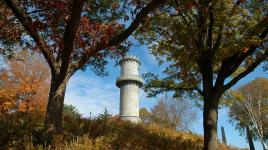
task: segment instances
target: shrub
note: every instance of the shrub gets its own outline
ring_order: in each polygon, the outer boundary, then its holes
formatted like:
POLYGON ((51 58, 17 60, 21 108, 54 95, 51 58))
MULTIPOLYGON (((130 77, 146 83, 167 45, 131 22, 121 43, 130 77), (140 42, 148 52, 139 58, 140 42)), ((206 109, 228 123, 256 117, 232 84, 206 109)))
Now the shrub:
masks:
MULTIPOLYGON (((126 121, 122 121, 117 117, 109 117, 109 115, 101 115, 97 118, 93 119, 85 119, 80 117, 70 118, 65 118, 64 133, 59 135, 48 135, 41 130, 35 130, 36 128, 31 125, 24 129, 22 125, 16 126, 16 131, 21 130, 22 133, 13 135, 7 140, 8 142, 3 149, 24 149, 28 150, 37 149, 43 150, 58 149, 60 150, 65 149, 89 150, 87 149, 102 150, 109 150, 113 149, 120 150, 127 150, 125 149, 138 150, 150 149, 159 150, 199 150, 203 149, 203 140, 202 136, 189 133, 178 132, 172 129, 160 127, 154 124, 134 124, 126 121), (32 129, 28 131, 26 130, 27 128, 32 129), (22 137, 21 135, 25 133, 22 137)), ((220 144, 220 149, 225 150, 234 150, 237 148, 232 148, 222 144, 220 144)))

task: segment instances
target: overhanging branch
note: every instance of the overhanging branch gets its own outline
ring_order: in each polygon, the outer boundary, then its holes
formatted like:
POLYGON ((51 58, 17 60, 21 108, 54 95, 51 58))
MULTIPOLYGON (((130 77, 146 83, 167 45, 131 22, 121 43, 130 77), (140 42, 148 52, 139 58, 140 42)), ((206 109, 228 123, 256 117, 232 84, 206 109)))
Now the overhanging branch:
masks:
POLYGON ((57 54, 62 57, 61 62, 61 66, 60 71, 63 77, 67 72, 69 65, 71 54, 73 52, 75 36, 76 32, 80 22, 81 14, 84 1, 85 0, 73 0, 72 6, 70 19, 67 22, 67 23, 64 34, 63 39, 64 44, 64 48, 62 54, 57 54))
POLYGON ((196 90, 200 95, 204 96, 204 94, 202 90, 197 87, 193 89, 196 90))
POLYGON ((253 63, 244 71, 232 79, 230 82, 223 86, 223 89, 224 91, 230 88, 234 85, 241 79, 250 73, 253 72, 256 67, 262 62, 266 59, 268 58, 268 52, 267 50, 265 54, 264 54, 253 63))
POLYGON ((23 10, 22 10, 15 5, 12 1, 13 0, 4 0, 5 4, 11 9, 15 16, 26 30, 33 39, 35 42, 37 46, 43 54, 50 67, 52 72, 55 72, 56 68, 55 61, 55 59, 53 55, 49 50, 49 48, 47 44, 45 42, 39 35, 36 29, 36 28, 33 27, 33 23, 31 18, 24 13, 23 10))
MULTIPOLYGON (((129 27, 123 32, 117 35, 116 35, 110 39, 107 45, 107 47, 109 47, 117 44, 122 42, 128 38, 139 26, 144 18, 152 11, 156 9, 159 5, 163 4, 166 0, 152 0, 149 4, 140 11, 136 16, 136 17, 129 27)), ((100 43, 100 44, 104 45, 101 43, 100 43)))
MULTIPOLYGON (((252 55, 261 44, 257 45, 251 45, 246 53, 239 54, 241 53, 237 53, 231 56, 224 59, 221 66, 220 70, 218 72, 218 76, 216 80, 215 87, 222 86, 224 82, 224 80, 230 76, 240 65, 248 56, 252 55)), ((267 36, 268 32, 268 26, 266 26, 263 31, 259 36, 260 39, 264 39, 267 36)))
POLYGON ((127 39, 140 25, 143 20, 147 15, 158 7, 166 2, 166 0, 152 0, 149 4, 142 9, 136 16, 134 20, 127 29, 120 33, 110 38, 111 39, 107 42, 109 43, 98 43, 95 48, 92 48, 89 55, 85 54, 83 55, 78 63, 74 65, 73 69, 79 69, 84 65, 87 63, 88 59, 89 56, 93 55, 106 48, 110 47, 115 46, 127 39))

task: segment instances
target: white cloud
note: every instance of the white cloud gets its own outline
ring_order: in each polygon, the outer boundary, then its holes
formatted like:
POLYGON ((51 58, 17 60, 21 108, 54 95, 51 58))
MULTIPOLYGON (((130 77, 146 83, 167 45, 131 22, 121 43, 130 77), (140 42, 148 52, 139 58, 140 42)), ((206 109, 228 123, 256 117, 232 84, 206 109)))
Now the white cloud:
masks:
MULTIPOLYGON (((114 115, 119 113, 119 106, 120 92, 119 88, 115 84, 115 79, 109 78, 108 82, 105 80, 96 76, 83 72, 80 72, 76 74, 69 80, 66 92, 65 99, 65 104, 71 104, 77 107, 78 111, 84 115, 82 116, 88 117, 92 116, 94 117, 104 112, 105 106, 109 112, 114 115)), ((140 95, 140 107, 144 107, 149 108, 153 106, 156 102, 156 99, 152 98, 147 98, 145 93, 141 88, 140 95)))
MULTIPOLYGON (((120 67, 118 65, 116 68, 110 63, 107 68, 110 73, 109 77, 103 78, 98 77, 87 71, 85 72, 79 71, 75 74, 72 77, 69 81, 68 84, 65 97, 65 103, 75 105, 81 114, 86 117, 92 116, 96 116, 104 111, 105 107, 106 107, 108 111, 114 115, 119 113, 119 108, 120 90, 115 85, 115 78, 119 75, 120 71, 120 67)), ((157 65, 157 62, 153 56, 149 53, 147 48, 143 47, 138 51, 141 50, 144 57, 140 57, 142 64, 140 67, 140 74, 149 72, 152 65, 157 65)), ((149 108, 153 106, 156 103, 156 99, 147 98, 143 90, 141 90, 140 95, 140 107, 144 107, 149 108)))
POLYGON ((68 84, 66 93, 65 102, 67 104, 71 104, 76 106, 80 113, 87 117, 92 116, 96 116, 104 111, 105 107, 106 107, 109 112, 110 113, 114 114, 118 114, 119 106, 119 89, 115 86, 114 82, 105 83, 104 81, 100 80, 96 77, 91 75, 86 76, 86 74, 81 73, 77 73, 79 74, 73 76, 70 80, 68 84))

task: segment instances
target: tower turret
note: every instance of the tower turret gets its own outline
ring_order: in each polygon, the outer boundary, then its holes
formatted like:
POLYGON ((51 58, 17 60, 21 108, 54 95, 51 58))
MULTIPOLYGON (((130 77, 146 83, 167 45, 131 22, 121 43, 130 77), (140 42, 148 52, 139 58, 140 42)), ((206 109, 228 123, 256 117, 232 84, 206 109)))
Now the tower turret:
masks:
POLYGON ((143 83, 141 76, 139 76, 139 70, 140 62, 138 58, 134 56, 126 56, 119 61, 119 65, 121 66, 121 75, 117 78, 116 82, 116 86, 120 88, 120 118, 124 120, 128 120, 132 122, 138 122, 140 121, 139 114, 139 89, 142 87, 143 83))

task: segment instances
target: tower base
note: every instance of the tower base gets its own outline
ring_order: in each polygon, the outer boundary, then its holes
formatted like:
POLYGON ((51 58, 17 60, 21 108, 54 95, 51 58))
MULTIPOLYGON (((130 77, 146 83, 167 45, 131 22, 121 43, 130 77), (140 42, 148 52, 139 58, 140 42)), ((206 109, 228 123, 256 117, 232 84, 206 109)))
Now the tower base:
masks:
POLYGON ((127 121, 129 121, 133 123, 137 123, 141 122, 141 119, 139 117, 135 116, 120 116, 121 119, 127 121))

